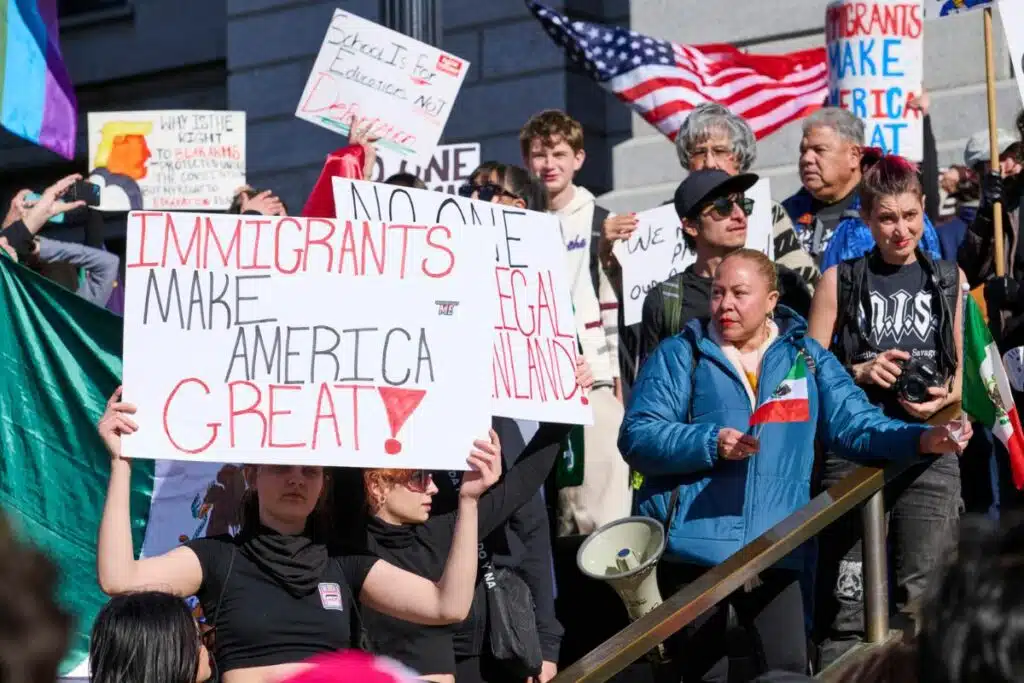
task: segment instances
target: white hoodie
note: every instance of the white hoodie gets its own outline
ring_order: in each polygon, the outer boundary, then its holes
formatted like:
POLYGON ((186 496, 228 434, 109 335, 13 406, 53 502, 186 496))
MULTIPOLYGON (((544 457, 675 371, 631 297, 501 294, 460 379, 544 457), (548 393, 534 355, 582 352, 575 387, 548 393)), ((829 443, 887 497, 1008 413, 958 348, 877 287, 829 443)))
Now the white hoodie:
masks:
POLYGON ((612 349, 606 337, 598 295, 594 288, 589 269, 591 235, 595 198, 592 193, 583 187, 573 186, 574 194, 568 205, 554 212, 560 219, 563 238, 566 247, 567 267, 575 316, 576 326, 584 356, 591 368, 596 382, 612 382, 618 375, 617 348, 612 349))

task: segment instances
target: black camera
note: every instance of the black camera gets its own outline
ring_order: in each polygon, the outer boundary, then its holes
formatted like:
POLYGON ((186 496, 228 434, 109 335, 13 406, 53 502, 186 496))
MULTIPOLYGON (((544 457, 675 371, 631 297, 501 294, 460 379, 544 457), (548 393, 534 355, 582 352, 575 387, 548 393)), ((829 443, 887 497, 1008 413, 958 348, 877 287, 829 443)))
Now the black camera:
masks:
POLYGON ((893 387, 899 396, 904 400, 911 403, 924 403, 930 401, 932 398, 928 391, 929 388, 942 386, 945 381, 934 361, 924 357, 916 357, 906 361, 896 361, 901 368, 901 373, 898 377, 893 387))

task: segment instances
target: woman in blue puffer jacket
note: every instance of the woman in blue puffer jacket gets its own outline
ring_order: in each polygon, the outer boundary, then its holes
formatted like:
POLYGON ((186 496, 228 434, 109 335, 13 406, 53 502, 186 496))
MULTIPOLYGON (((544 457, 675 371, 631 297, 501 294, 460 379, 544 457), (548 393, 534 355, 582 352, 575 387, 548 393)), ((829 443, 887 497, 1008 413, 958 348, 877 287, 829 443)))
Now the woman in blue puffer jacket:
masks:
MULTIPOLYGON (((628 463, 645 477, 635 502, 641 513, 665 523, 669 541, 659 568, 659 582, 665 595, 696 579, 705 569, 721 562, 808 502, 816 434, 831 448, 855 458, 891 459, 893 453, 922 454, 961 452, 971 434, 959 421, 935 428, 890 419, 869 402, 834 356, 806 335, 806 321, 785 307, 776 307, 778 296, 774 264, 760 252, 744 249, 727 256, 717 268, 712 289, 711 319, 691 321, 681 333, 664 341, 642 367, 621 429, 619 447, 628 463), (751 417, 757 407, 776 414, 772 421, 750 429, 751 417)), ((750 633, 760 669, 805 673, 807 661, 803 605, 799 581, 805 559, 796 552, 699 619, 668 646, 679 650, 683 681, 728 681, 727 605, 733 606, 742 626, 750 633)))

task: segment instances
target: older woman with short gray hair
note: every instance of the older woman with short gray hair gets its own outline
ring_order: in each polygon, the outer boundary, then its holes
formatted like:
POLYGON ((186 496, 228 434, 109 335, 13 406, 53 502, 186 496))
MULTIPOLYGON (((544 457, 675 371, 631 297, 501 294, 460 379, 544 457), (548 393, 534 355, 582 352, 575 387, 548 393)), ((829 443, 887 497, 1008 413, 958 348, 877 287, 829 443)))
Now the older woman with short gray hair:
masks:
MULTIPOLYGON (((756 160, 756 139, 750 125, 741 117, 734 114, 721 104, 710 102, 696 106, 681 126, 675 141, 676 149, 681 165, 689 171, 711 168, 721 169, 733 175, 747 172, 756 160)), ((799 274, 812 289, 820 275, 813 259, 801 246, 789 216, 779 203, 772 202, 773 234, 775 261, 799 274)))

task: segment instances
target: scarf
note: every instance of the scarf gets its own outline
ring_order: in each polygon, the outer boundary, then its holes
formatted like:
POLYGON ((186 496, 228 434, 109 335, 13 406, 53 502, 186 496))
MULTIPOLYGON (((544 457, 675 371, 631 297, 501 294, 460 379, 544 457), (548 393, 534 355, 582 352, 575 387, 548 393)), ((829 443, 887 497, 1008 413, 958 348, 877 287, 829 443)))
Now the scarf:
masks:
POLYGON ((282 534, 260 524, 255 533, 246 537, 240 544, 241 551, 262 571, 270 576, 294 598, 304 597, 316 590, 327 567, 329 558, 326 546, 312 541, 308 536, 282 534))

